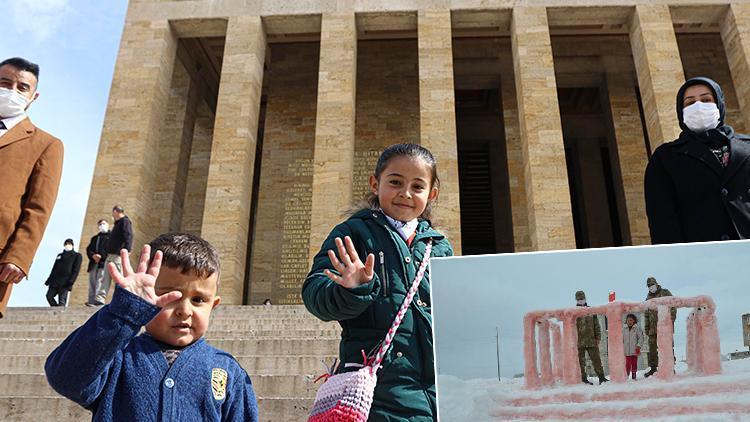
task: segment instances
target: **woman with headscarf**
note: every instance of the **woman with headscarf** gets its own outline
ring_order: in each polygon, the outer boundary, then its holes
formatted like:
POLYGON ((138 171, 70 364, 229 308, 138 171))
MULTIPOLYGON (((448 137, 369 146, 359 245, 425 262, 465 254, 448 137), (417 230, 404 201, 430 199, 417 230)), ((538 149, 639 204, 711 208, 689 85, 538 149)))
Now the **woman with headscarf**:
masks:
POLYGON ((731 126, 725 123, 725 106, 724 95, 719 85, 709 78, 697 77, 687 80, 677 93, 677 113, 682 131, 678 139, 662 145, 655 150, 648 164, 645 175, 645 197, 652 244, 742 239, 750 238, 750 150, 750 136, 735 133, 731 126))

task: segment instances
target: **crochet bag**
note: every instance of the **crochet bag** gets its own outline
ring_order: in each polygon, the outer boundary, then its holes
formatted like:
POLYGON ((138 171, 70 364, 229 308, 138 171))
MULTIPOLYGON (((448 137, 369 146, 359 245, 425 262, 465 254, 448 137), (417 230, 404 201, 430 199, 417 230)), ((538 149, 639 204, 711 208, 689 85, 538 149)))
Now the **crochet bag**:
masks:
POLYGON ((367 421, 373 399, 373 395, 377 380, 377 372, 381 365, 383 359, 407 310, 411 303, 425 272, 430 257, 432 244, 428 241, 424 255, 425 257, 420 266, 411 287, 388 332, 372 363, 368 365, 367 363, 359 370, 331 376, 322 384, 317 393, 308 422, 362 422, 367 421))

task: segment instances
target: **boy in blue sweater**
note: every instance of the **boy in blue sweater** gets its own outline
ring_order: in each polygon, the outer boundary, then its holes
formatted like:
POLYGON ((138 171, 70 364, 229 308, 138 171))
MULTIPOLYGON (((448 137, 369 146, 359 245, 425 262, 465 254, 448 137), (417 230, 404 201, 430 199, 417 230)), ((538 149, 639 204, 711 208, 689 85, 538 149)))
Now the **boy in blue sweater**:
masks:
POLYGON ((121 251, 123 267, 121 274, 112 263, 108 268, 117 285, 112 301, 71 334, 47 358, 45 369, 49 383, 59 393, 92 411, 94 421, 258 421, 256 397, 249 376, 231 355, 209 345, 202 337, 208 328, 211 311, 221 302, 217 292, 220 272, 218 253, 208 242, 193 235, 171 233, 162 235, 143 247, 138 267, 133 271, 126 249, 121 251), (151 260, 151 248, 157 251, 151 260), (145 333, 138 335, 144 325, 145 333))

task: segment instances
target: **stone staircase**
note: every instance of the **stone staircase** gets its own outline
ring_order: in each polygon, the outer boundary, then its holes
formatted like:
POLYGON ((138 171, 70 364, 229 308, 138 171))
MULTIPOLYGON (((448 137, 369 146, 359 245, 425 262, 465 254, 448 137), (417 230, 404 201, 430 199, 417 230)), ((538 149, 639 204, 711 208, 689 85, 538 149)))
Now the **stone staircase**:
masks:
MULTIPOLYGON (((305 420, 319 384, 313 384, 313 380, 323 372, 322 359, 329 363, 337 356, 340 331, 338 324, 319 321, 302 306, 222 306, 213 311, 211 326, 207 335, 209 343, 232 354, 251 377, 259 402, 261 421, 286 421, 305 420)), ((0 421, 30 421, 55 420, 60 422, 90 420, 90 413, 76 404, 56 394, 47 383, 43 368, 47 356, 69 333, 88 319, 97 309, 83 307, 70 307, 65 309, 51 308, 9 308, 7 317, 0 320, 0 421)))

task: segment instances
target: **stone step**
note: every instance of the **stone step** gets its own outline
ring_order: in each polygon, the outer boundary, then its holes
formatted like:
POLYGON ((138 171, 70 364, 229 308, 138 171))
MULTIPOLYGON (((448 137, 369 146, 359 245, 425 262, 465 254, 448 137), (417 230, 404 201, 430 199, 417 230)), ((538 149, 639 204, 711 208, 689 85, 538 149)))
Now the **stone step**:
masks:
MULTIPOLYGON (((211 313, 218 317, 229 317, 233 318, 248 317, 268 317, 272 318, 281 317, 287 317, 291 318, 296 317, 309 317, 314 318, 306 309, 304 306, 291 306, 287 307, 279 306, 268 307, 258 306, 229 306, 221 305, 211 313)), ((28 308, 16 308, 10 307, 6 315, 3 320, 12 321, 58 318, 87 318, 101 308, 83 307, 54 308, 50 307, 28 308)))
MULTIPOLYGON (((338 352, 339 339, 306 339, 270 338, 254 339, 235 339, 215 340, 209 341, 213 346, 226 351, 234 356, 245 355, 274 356, 317 355, 334 355, 338 352)), ((60 340, 37 339, 18 339, 0 338, 0 355, 24 355, 28 356, 41 355, 47 355, 59 345, 60 340)))
MULTIPOLYGON (((318 385, 312 382, 318 376, 312 375, 257 375, 251 376, 254 389, 258 397, 281 397, 314 398, 318 385)), ((57 393, 50 387, 44 374, 0 374, 0 398, 19 397, 52 396, 57 393)))
MULTIPOLYGON (((248 355, 235 357, 241 365, 252 377, 256 375, 293 375, 306 374, 319 375, 324 372, 322 360, 330 365, 336 356, 335 353, 327 355, 281 356, 258 356, 248 355)), ((36 356, 0 356, 0 374, 43 374, 47 355, 38 355, 36 356)))
MULTIPOLYGON (((293 322, 265 322, 261 323, 251 322, 237 322, 225 323, 221 320, 216 321, 212 321, 208 331, 213 332, 241 332, 264 331, 275 331, 296 330, 302 328, 309 330, 328 330, 340 332, 341 328, 338 324, 322 323, 305 321, 293 322)), ((39 322, 31 324, 0 325, 0 331, 4 332, 27 331, 38 331, 43 332, 66 331, 71 332, 82 325, 84 321, 77 323, 59 323, 52 321, 49 323, 39 322)))
MULTIPOLYGON (((222 330, 210 329, 206 337, 209 339, 250 338, 265 338, 269 337, 282 338, 323 338, 336 339, 340 338, 340 330, 300 329, 288 329, 266 330, 222 330)), ((68 336, 73 330, 68 328, 54 327, 54 329, 42 330, 10 330, 0 329, 0 338, 7 339, 37 339, 62 340, 68 336)))
MULTIPOLYGON (((91 419, 91 413, 73 402, 60 396, 51 396, 49 397, 22 397, 0 398, 0 419, 4 422, 21 422, 54 420, 56 422, 77 422, 91 419)), ((260 421, 265 422, 288 421, 305 421, 314 400, 307 398, 265 398, 258 400, 260 421)))

